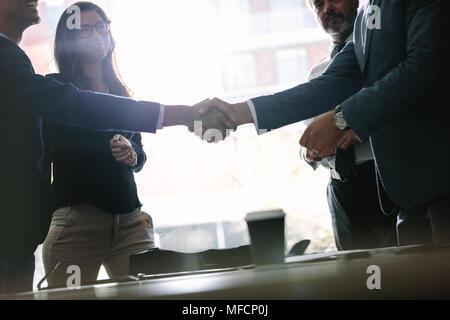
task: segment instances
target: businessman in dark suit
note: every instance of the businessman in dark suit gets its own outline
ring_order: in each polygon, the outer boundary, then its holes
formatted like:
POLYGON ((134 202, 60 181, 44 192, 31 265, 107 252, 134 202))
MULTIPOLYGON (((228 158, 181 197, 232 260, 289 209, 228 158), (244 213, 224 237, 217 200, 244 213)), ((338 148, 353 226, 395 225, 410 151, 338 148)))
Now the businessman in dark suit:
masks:
MULTIPOLYGON (((364 249, 397 246, 396 227, 396 216, 385 216, 380 209, 372 150, 368 140, 360 142, 349 130, 341 141, 335 155, 321 159, 310 150, 301 147, 301 156, 315 171, 320 165, 330 171, 330 178, 327 189, 327 198, 330 211, 335 243, 338 250, 364 249)), ((315 15, 318 22, 331 39, 329 55, 311 69, 308 80, 318 77, 323 73, 332 60, 345 46, 346 42, 353 40, 353 30, 359 6, 359 0, 305 0, 307 5, 315 15)), ((313 119, 303 122, 309 126, 313 119)))
MULTIPOLYGON (((26 55, 18 46, 24 30, 40 21, 37 9, 38 0, 1 0, 0 5, 0 138, 2 145, 0 163, 0 293, 31 290, 34 271, 34 252, 38 244, 42 242, 47 233, 51 214, 50 205, 50 162, 48 158, 44 118, 66 125, 83 127, 88 129, 105 130, 110 129, 149 132, 153 133, 164 126, 185 125, 192 127, 194 120, 199 120, 198 107, 176 106, 163 106, 158 103, 148 102, 138 102, 134 100, 79 90, 70 84, 64 84, 52 79, 35 74, 31 63, 26 55)), ((223 122, 211 117, 212 125, 217 128, 224 128, 227 121, 224 117, 223 122)), ((208 117, 202 119, 205 124, 209 122, 208 117)))
MULTIPOLYGON (((323 75, 306 83, 277 94, 256 98, 246 102, 231 105, 214 98, 203 108, 204 112, 214 107, 227 112, 236 125, 254 122, 257 128, 271 130, 325 113, 307 128, 301 140, 301 144, 322 158, 334 153, 338 142, 347 130, 352 129, 361 142, 370 138, 375 160, 379 186, 385 189, 389 197, 398 207, 397 231, 400 245, 405 245, 430 242, 450 242, 450 131, 448 125, 448 100, 445 83, 450 72, 449 63, 448 18, 450 0, 371 0, 359 11, 355 26, 354 42, 350 42, 334 59, 323 75)), ((384 206, 385 214, 396 212, 395 208, 384 206)))

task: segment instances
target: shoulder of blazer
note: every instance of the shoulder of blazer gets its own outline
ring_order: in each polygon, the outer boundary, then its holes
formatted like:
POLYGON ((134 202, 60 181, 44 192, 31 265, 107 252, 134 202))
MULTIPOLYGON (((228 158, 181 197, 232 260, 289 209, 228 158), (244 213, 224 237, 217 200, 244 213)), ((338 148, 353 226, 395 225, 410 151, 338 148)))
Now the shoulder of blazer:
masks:
POLYGON ((321 60, 318 63, 312 67, 307 77, 307 79, 308 81, 313 79, 316 78, 322 74, 330 63, 332 61, 327 57, 325 57, 321 60))
MULTIPOLYGON (((31 65, 31 61, 27 55, 16 43, 9 39, 4 37, 0 37, 0 54, 5 54, 3 53, 8 52, 8 54, 12 54, 14 51, 14 54, 18 56, 17 57, 21 56, 23 58, 27 61, 27 63, 31 65)), ((0 58, 0 64, 2 61, 1 60, 0 58)))
POLYGON ((19 50, 23 51, 17 44, 8 38, 4 37, 0 37, 0 45, 1 47, 6 46, 15 47, 17 49, 21 49, 19 50))
POLYGON ((45 76, 56 80, 57 80, 61 82, 65 82, 61 74, 59 73, 51 73, 53 74, 48 74, 45 76))

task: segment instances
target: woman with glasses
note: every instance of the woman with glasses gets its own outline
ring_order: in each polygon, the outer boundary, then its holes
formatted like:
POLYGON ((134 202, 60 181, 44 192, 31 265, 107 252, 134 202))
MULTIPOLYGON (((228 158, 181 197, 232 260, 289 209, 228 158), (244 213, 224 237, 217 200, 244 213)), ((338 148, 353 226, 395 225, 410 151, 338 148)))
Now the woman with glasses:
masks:
MULTIPOLYGON (((43 246, 44 269, 48 275, 48 283, 50 287, 65 286, 70 275, 68 267, 74 265, 79 267, 82 283, 96 281, 101 265, 104 266, 110 277, 120 277, 128 274, 129 256, 154 247, 152 218, 146 213, 142 212, 134 178, 134 172, 139 172, 146 161, 146 156, 143 150, 140 133, 91 131, 83 129, 62 126, 55 123, 48 123, 49 128, 53 166, 53 180, 52 185, 55 207, 49 232, 43 246)), ((114 55, 115 44, 110 32, 110 21, 102 9, 90 2, 80 2, 75 4, 80 10, 81 28, 73 28, 68 21, 73 17, 65 11, 59 20, 55 40, 55 59, 60 73, 49 75, 60 81, 71 83, 82 89, 128 97, 130 92, 121 79, 116 66, 114 55)))

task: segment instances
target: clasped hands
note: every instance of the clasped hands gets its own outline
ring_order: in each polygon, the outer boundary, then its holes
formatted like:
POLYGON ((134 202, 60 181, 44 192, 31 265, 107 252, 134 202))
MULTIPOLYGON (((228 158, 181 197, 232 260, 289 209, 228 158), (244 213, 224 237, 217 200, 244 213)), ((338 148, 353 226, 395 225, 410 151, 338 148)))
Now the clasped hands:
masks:
MULTIPOLYGON (((253 117, 246 102, 241 103, 231 104, 217 98, 204 100, 190 108, 195 115, 192 122, 188 127, 190 131, 202 136, 200 137, 209 142, 217 142, 223 140, 229 135, 230 131, 236 130, 237 126, 247 123, 253 123, 253 117), (194 121, 201 121, 201 126, 196 128, 194 121), (214 130, 213 134, 204 136, 208 130, 214 130)), ((308 150, 309 157, 315 161, 334 154, 337 147, 345 149, 360 142, 352 130, 343 131, 335 126, 334 111, 330 111, 316 117, 314 121, 310 124, 303 134, 300 140, 300 144, 308 150)))
POLYGON ((334 110, 318 116, 308 127, 304 132, 299 142, 301 146, 306 147, 306 159, 311 162, 317 162, 324 158, 335 154, 336 148, 347 149, 351 146, 360 143, 360 142, 355 134, 352 130, 342 130, 335 126, 334 110))
POLYGON ((190 108, 193 114, 193 120, 188 126, 189 131, 199 136, 204 140, 208 142, 218 142, 224 140, 231 132, 236 130, 239 125, 247 123, 254 122, 246 102, 242 103, 231 104, 217 98, 213 99, 207 99, 195 105, 190 108))
POLYGON ((116 160, 118 162, 122 164, 127 165, 131 167, 135 166, 137 162, 137 156, 135 151, 130 141, 123 136, 118 134, 116 134, 110 141, 109 145, 113 156, 116 160))

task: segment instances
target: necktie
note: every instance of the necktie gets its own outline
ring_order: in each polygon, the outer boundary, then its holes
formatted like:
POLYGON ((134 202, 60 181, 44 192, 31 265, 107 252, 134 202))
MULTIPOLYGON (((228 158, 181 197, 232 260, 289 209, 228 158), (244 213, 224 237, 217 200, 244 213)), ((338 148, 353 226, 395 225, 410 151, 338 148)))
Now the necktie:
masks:
POLYGON ((345 42, 341 44, 336 44, 332 50, 330 54, 330 58, 332 59, 345 47, 346 43, 345 42))
POLYGON ((336 172, 338 173, 341 179, 341 180, 345 180, 352 176, 353 170, 355 166, 355 156, 354 152, 353 147, 351 147, 346 150, 339 148, 336 150, 335 167, 336 172))
MULTIPOLYGON (((336 172, 338 173, 342 180, 348 179, 352 175, 355 164, 355 156, 354 151, 352 146, 346 150, 338 148, 336 152, 335 167, 336 172)), ((345 43, 341 44, 337 44, 333 49, 330 56, 332 60, 344 47, 345 43)))

